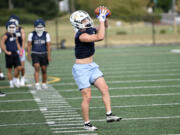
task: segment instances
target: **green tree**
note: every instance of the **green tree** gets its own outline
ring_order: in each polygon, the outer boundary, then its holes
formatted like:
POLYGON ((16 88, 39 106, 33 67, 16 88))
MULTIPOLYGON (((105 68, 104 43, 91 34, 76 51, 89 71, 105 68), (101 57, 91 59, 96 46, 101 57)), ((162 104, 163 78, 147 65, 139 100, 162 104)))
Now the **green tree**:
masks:
POLYGON ((41 17, 45 19, 51 19, 57 16, 58 12, 58 1, 56 0, 28 0, 27 2, 26 0, 25 6, 28 12, 36 14, 41 17))

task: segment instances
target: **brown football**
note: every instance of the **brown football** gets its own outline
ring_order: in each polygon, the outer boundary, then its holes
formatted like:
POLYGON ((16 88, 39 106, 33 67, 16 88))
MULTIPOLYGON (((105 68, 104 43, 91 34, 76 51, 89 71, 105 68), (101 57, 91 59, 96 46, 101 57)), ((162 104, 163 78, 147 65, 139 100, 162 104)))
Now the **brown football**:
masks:
POLYGON ((108 8, 103 6, 98 6, 100 7, 97 7, 94 11, 96 15, 99 15, 99 10, 101 7, 101 11, 103 9, 107 10, 107 13, 110 13, 106 16, 109 17, 111 16, 111 12, 108 8))

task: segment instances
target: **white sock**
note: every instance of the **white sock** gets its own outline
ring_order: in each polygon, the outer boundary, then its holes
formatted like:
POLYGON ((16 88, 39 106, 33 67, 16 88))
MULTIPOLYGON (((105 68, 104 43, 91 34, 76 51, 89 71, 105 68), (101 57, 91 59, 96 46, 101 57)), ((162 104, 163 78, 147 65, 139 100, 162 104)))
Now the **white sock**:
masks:
POLYGON ((11 85, 13 85, 13 80, 10 80, 9 83, 11 85))
POLYGON ((108 115, 112 113, 112 112, 113 111, 109 111, 105 113, 108 115))
POLYGON ((90 123, 90 121, 85 121, 84 124, 86 124, 90 123))
POLYGON ((40 83, 35 83, 35 85, 40 85, 40 83))

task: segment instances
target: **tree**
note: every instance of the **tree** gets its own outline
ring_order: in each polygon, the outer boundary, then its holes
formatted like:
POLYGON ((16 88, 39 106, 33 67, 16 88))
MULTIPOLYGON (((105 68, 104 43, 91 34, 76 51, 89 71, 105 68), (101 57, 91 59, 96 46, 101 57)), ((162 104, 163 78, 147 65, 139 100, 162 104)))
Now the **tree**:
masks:
POLYGON ((25 5, 26 8, 28 12, 36 14, 39 16, 43 17, 45 19, 51 19, 55 17, 56 15, 57 17, 58 11, 58 1, 56 0, 30 0, 26 2, 25 5))

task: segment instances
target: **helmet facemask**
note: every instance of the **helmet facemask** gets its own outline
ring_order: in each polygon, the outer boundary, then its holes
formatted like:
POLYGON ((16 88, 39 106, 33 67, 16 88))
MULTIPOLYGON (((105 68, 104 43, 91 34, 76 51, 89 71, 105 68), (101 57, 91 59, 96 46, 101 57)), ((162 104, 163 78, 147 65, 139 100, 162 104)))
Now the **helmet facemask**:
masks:
POLYGON ((45 30, 45 27, 42 25, 37 25, 39 26, 35 27, 35 32, 36 30, 37 34, 41 36, 45 30))

